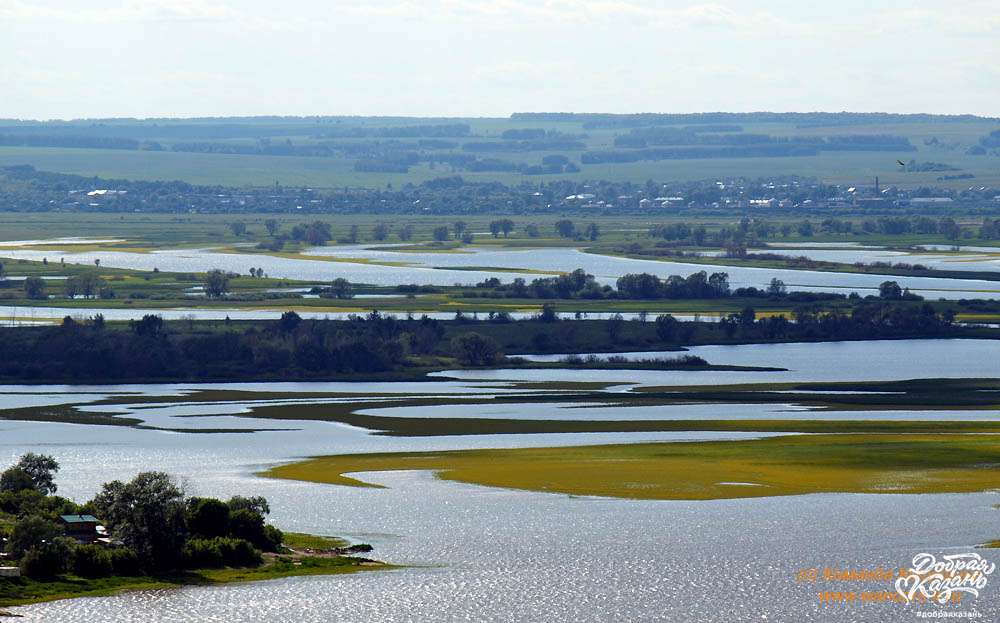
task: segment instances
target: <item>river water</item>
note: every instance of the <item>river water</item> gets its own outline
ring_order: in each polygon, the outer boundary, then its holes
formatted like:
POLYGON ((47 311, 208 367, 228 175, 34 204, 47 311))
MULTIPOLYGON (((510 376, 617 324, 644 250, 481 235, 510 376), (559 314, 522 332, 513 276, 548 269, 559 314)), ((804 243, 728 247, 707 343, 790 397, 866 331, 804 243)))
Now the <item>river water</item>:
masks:
MULTIPOLYGON (((385 485, 385 489, 362 489, 263 479, 253 474, 267 466, 314 454, 669 440, 735 438, 708 433, 535 435, 417 438, 384 437, 339 424, 230 417, 247 411, 248 402, 146 405, 131 412, 156 427, 210 425, 286 429, 254 433, 188 434, 157 430, 0 420, 0 466, 29 450, 53 454, 61 461, 60 493, 82 500, 93 494, 101 482, 157 468, 176 474, 192 495, 264 494, 271 502, 273 522, 285 529, 344 536, 375 545, 377 558, 411 566, 398 571, 293 579, 211 588, 199 587, 62 601, 12 609, 29 621, 91 622, 212 621, 231 623, 417 621, 913 621, 928 606, 889 604, 821 604, 818 591, 844 589, 843 585, 797 583, 795 572, 811 567, 899 568, 919 553, 960 553, 1000 535, 998 493, 963 495, 821 495, 700 502, 616 500, 503 490, 438 480, 426 472, 388 472, 361 475, 363 480, 385 485)), ((902 341, 702 347, 692 351, 716 363, 789 367, 789 373, 732 373, 743 382, 801 379, 837 381, 998 375, 998 342, 985 340, 902 341)), ((406 383, 319 383, 93 386, 7 386, 0 389, 0 407, 92 401, 109 394, 174 395, 196 389, 220 389, 483 396, 524 391, 498 383, 469 379, 406 383)), ((605 380, 661 385, 721 382, 715 372, 642 371, 625 380, 617 371, 604 371, 605 380)), ((688 410, 666 407, 660 417, 755 417, 753 406, 699 405, 688 410)), ((990 622, 1000 617, 1000 578, 994 577, 979 597, 964 604, 990 622)), ((487 404, 464 412, 485 417, 511 417, 514 405, 487 404)), ((455 415, 455 409, 436 410, 392 409, 392 415, 455 415)), ((578 381, 580 372, 600 377, 603 371, 547 371, 578 381)), ((580 419, 605 416, 597 407, 583 407, 580 419)), ((848 589, 892 591, 889 585, 865 584, 848 589)), ((566 417, 547 404, 536 415, 566 417)), ((995 411, 972 412, 969 419, 999 416, 995 411)), ((635 420, 656 416, 654 410, 635 411, 635 420)), ((1000 555, 980 549, 988 559, 1000 563, 1000 555)), ((616 417, 627 417, 633 409, 618 409, 616 417)), ((767 404, 768 411, 797 407, 767 404)), ((942 418, 960 418, 961 413, 945 412, 942 418)))
MULTIPOLYGON (((261 267, 269 277, 325 282, 341 276, 352 282, 384 286, 415 284, 444 286, 453 284, 471 285, 496 276, 508 282, 519 275, 496 271, 503 268, 539 271, 548 274, 571 271, 580 268, 593 275, 602 283, 611 284, 623 274, 645 272, 664 277, 672 275, 687 276, 699 271, 728 273, 732 287, 766 287, 772 278, 782 279, 791 290, 876 293, 881 282, 891 279, 929 298, 1000 298, 1000 286, 997 282, 918 277, 889 277, 881 275, 722 266, 708 266, 681 262, 632 259, 587 253, 574 248, 547 248, 533 249, 470 247, 454 253, 408 252, 387 247, 369 248, 359 244, 314 248, 307 253, 316 259, 291 258, 203 249, 175 249, 141 253, 118 251, 60 251, 29 249, 0 249, 0 256, 19 259, 58 261, 91 265, 97 260, 108 267, 179 272, 201 272, 217 268, 245 275, 251 267, 261 267), (387 265, 367 262, 390 262, 404 265, 387 265)), ((520 275, 530 280, 534 275, 520 275)))

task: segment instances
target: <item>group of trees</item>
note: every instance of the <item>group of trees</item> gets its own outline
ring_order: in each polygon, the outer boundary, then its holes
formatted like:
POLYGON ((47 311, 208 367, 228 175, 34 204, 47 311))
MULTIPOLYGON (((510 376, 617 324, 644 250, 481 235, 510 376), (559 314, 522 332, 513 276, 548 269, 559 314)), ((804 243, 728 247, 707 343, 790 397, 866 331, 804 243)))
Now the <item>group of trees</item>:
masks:
MULTIPOLYGON (((301 319, 295 312, 287 312, 280 321, 253 324, 243 329, 202 327, 165 323, 160 316, 148 315, 123 327, 108 326, 99 315, 89 323, 66 319, 61 326, 9 329, 0 343, 0 377, 27 379, 55 378, 97 381, 171 379, 327 378, 336 374, 360 374, 388 372, 406 365, 409 358, 438 351, 445 330, 438 321, 427 319, 402 320, 374 313, 342 321, 301 319)), ((333 296, 350 295, 337 288, 345 285, 335 283, 333 296)))
POLYGON ((276 552, 284 539, 282 533, 264 521, 270 510, 263 497, 233 497, 227 502, 211 498, 186 497, 173 478, 162 472, 142 472, 129 482, 115 481, 105 483, 93 500, 80 505, 55 495, 57 488, 53 480, 60 467, 53 457, 29 453, 0 475, 0 531, 6 542, 6 553, 19 564, 24 575, 37 580, 51 580, 68 573, 87 578, 167 573, 181 569, 256 566, 262 563, 262 551, 276 552), (107 528, 107 536, 103 542, 79 542, 66 536, 58 521, 59 515, 94 515, 107 528))
POLYGON ((475 291, 468 291, 463 294, 470 297, 484 296, 490 297, 553 299, 695 299, 727 297, 731 294, 727 273, 721 272, 709 274, 705 271, 700 271, 686 277, 675 275, 662 279, 655 275, 645 273, 624 275, 617 280, 615 288, 600 285, 593 276, 580 269, 555 277, 537 278, 528 283, 522 278, 517 278, 505 285, 496 277, 477 284, 475 291))

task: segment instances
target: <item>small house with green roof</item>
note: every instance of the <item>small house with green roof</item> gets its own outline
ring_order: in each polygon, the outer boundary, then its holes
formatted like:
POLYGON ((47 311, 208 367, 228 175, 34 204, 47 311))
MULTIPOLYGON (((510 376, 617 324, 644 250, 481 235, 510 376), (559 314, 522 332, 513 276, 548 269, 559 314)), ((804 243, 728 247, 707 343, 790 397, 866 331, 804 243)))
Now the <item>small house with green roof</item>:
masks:
POLYGON ((100 524, 99 520, 95 517, 91 515, 60 515, 59 519, 64 531, 65 536, 72 538, 79 543, 95 543, 101 535, 98 531, 100 524))

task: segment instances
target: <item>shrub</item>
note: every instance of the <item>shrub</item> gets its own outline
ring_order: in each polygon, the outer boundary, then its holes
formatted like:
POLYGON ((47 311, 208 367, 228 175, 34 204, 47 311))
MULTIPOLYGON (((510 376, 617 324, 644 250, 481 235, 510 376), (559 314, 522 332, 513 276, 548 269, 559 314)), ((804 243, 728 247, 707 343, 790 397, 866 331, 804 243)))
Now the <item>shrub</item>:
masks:
POLYGON ((47 580, 52 579, 67 571, 71 564, 74 542, 64 537, 59 537, 31 548, 22 556, 20 565, 21 571, 25 576, 38 580, 47 580))
POLYGON ((108 550, 109 557, 112 564, 114 574, 121 576, 137 576, 142 575, 143 570, 138 555, 132 548, 121 547, 108 550))
POLYGON ((218 568, 224 566, 224 559, 218 542, 219 538, 207 539, 194 538, 188 540, 184 547, 183 554, 183 563, 186 568, 218 568))
POLYGON ((262 562, 261 553, 248 541, 244 539, 220 537, 209 539, 190 539, 185 546, 183 554, 184 566, 188 568, 219 568, 224 566, 239 567, 259 566, 262 562))
POLYGON ((87 578, 94 578, 107 577, 113 574, 114 568, 111 554, 100 546, 91 544, 77 546, 74 552, 72 569, 75 575, 87 578))

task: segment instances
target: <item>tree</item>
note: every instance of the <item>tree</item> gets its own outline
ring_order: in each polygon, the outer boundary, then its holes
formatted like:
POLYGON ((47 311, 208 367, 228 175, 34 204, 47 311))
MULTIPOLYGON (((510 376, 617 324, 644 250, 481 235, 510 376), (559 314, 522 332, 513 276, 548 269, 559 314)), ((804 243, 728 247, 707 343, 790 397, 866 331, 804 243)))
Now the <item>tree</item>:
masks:
POLYGON ((25 278, 24 285, 25 296, 29 299, 38 300, 47 298, 45 281, 39 277, 35 276, 25 278))
POLYGON ((500 219, 500 228, 505 238, 509 237, 509 233, 514 229, 515 225, 513 221, 509 219, 500 219))
POLYGON ((551 303, 544 303, 539 316, 540 321, 548 323, 557 322, 559 318, 555 308, 551 303))
POLYGON ((277 220, 273 219, 266 219, 264 223, 266 230, 270 236, 274 236, 277 232, 279 228, 279 224, 277 220))
POLYGON ((462 238, 467 228, 466 222, 461 220, 457 220, 452 224, 452 228, 455 234, 455 238, 462 238))
POLYGON ((25 552, 57 537, 62 535, 62 529, 55 523, 39 515, 26 515, 15 522, 8 539, 7 552, 16 558, 20 558, 25 552))
POLYGON ((493 364, 500 360, 503 356, 498 344, 493 338, 476 333, 468 332, 455 337, 451 342, 451 349, 453 353, 463 364, 473 366, 481 366, 493 364))
POLYGON ((164 322, 162 317, 158 315, 146 314, 139 321, 134 320, 130 321, 130 327, 136 335, 155 339, 161 337, 164 333, 165 327, 164 322))
POLYGON ((15 490, 30 482, 30 488, 35 490, 44 495, 54 493, 58 490, 53 477, 60 469, 59 463, 51 456, 33 453, 25 453, 12 468, 4 472, 0 479, 0 490, 15 490))
POLYGON ((575 236, 575 225, 571 220, 563 219, 556 222, 554 226, 557 233, 564 238, 571 238, 575 236))
POLYGON ((353 223, 349 229, 349 233, 346 239, 347 242, 351 244, 357 244, 359 237, 359 226, 353 223))
POLYGON ((248 497, 240 496, 234 496, 226 503, 232 512, 243 509, 251 510, 261 515, 266 515, 270 514, 270 508, 267 499, 262 496, 252 496, 248 497))
POLYGON ((494 238, 498 238, 501 231, 501 221, 495 220, 490 222, 489 227, 491 233, 494 238))
POLYGON ((617 343, 625 324, 624 318, 620 313, 616 313, 609 318, 606 322, 606 327, 610 341, 614 344, 617 343))
POLYGON ((433 229, 433 237, 435 241, 439 242, 443 242, 449 240, 449 231, 447 226, 440 226, 433 229))
POLYGON ((372 234, 372 238, 377 241, 383 241, 387 239, 389 234, 390 228, 387 224, 383 223, 378 223, 373 227, 372 234))
POLYGON ((18 467, 11 467, 0 474, 0 492, 12 492, 29 491, 34 490, 34 483, 30 475, 22 469, 18 467))
POLYGON ((599 226, 595 223, 591 223, 587 225, 585 231, 585 235, 590 241, 595 241, 599 238, 600 234, 599 226))
POLYGON ((188 528, 191 534, 209 538, 219 536, 225 536, 229 534, 230 526, 230 507, 225 503, 217 499, 211 498, 192 497, 187 500, 186 519, 188 528))
POLYGON ((467 231, 462 234, 461 240, 464 244, 468 245, 474 243, 474 236, 472 232, 467 231))
POLYGON ((398 232, 398 236, 401 241, 408 241, 412 239, 414 231, 413 225, 408 223, 402 226, 398 232))
POLYGON ((658 339, 664 342, 673 342, 676 336, 678 325, 678 321, 672 316, 668 314, 658 315, 655 321, 655 328, 658 339))
POLYGON ((333 297, 339 299, 350 299, 353 297, 352 286, 348 280, 344 278, 337 278, 332 281, 330 290, 333 297))
POLYGON ((879 286, 879 294, 880 298, 888 300, 900 300, 903 296, 903 291, 899 284, 895 281, 884 281, 879 286))
POLYGON ((228 292, 229 286, 229 276, 225 271, 218 269, 212 269, 206 275, 204 283, 204 290, 207 297, 212 298, 220 298, 228 292))
POLYGON ((75 545, 73 540, 62 536, 58 536, 37 545, 26 551, 20 562, 22 573, 26 576, 38 580, 51 580, 68 570, 75 545))
POLYGON ((65 290, 68 297, 73 298, 78 295, 81 295, 88 298, 93 296, 98 292, 101 279, 94 271, 88 271, 83 273, 69 277, 65 283, 65 290))
POLYGON ((767 290, 768 295, 777 297, 784 296, 787 292, 786 284, 781 280, 777 278, 772 278, 768 287, 767 290))
POLYGON ((135 550, 141 559, 154 569, 172 569, 177 565, 186 536, 185 505, 182 492, 169 475, 161 472, 145 472, 138 475, 128 483, 117 481, 106 483, 93 501, 96 514, 104 519, 110 530, 129 547, 135 550))
POLYGON ((805 237, 809 237, 813 236, 814 230, 812 223, 808 221, 804 221, 799 224, 797 229, 800 236, 805 237))
POLYGON ((235 236, 239 237, 245 234, 247 227, 245 222, 241 221, 236 221, 229 224, 229 227, 231 231, 235 236))
POLYGON ((536 238, 540 236, 540 230, 537 224, 530 223, 525 226, 525 231, 526 235, 530 238, 536 238))
POLYGON ((294 331, 302 321, 301 317, 294 311, 288 311, 283 313, 278 321, 278 326, 281 331, 288 333, 294 331))

